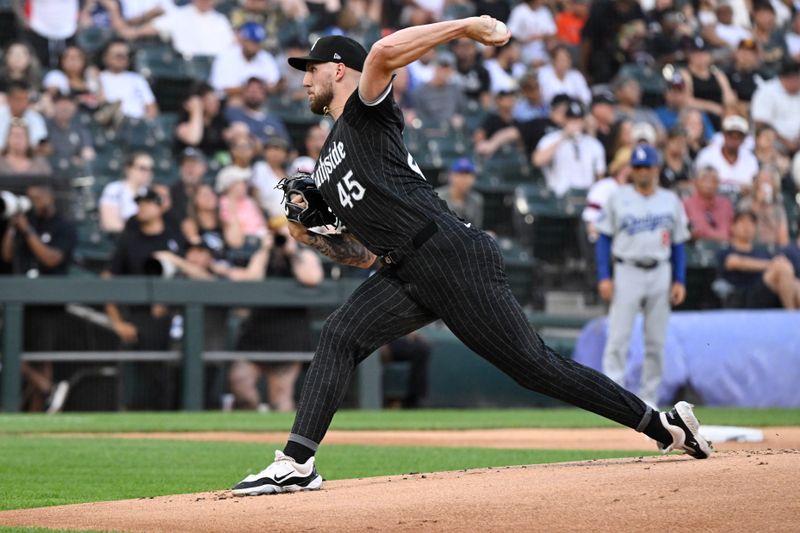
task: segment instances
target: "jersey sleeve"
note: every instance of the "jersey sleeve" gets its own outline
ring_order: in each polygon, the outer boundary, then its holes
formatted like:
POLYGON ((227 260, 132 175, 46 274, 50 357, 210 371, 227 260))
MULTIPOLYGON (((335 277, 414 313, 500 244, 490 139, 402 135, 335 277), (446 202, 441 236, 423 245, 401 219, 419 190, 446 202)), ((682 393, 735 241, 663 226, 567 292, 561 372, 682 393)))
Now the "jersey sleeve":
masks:
POLYGON ((599 216, 595 223, 595 228, 601 233, 610 237, 613 237, 615 233, 616 222, 615 209, 615 201, 618 191, 616 191, 608 200, 600 212, 599 216))
POLYGON ((395 101, 393 95, 393 76, 383 92, 375 99, 371 101, 364 101, 358 89, 352 93, 345 106, 343 115, 344 119, 354 127, 368 127, 370 123, 377 124, 383 127, 395 127, 402 130, 404 122, 402 113, 395 101))

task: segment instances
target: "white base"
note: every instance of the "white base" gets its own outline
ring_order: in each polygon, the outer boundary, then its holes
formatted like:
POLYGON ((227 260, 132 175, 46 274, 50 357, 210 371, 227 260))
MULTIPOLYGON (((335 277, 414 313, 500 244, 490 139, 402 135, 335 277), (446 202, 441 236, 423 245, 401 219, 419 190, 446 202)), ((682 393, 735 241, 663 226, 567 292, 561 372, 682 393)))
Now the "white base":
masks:
POLYGON ((715 443, 720 442, 763 442, 763 431, 753 428, 726 426, 702 425, 700 428, 700 434, 708 440, 715 443))

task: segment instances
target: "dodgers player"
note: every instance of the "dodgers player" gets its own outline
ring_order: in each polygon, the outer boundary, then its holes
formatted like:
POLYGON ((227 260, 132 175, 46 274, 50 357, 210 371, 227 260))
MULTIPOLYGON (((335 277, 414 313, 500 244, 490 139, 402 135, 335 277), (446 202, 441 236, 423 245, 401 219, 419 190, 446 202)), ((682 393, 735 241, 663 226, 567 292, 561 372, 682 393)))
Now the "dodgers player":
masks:
POLYGON ((639 396, 648 404, 655 407, 658 401, 657 392, 661 379, 663 362, 663 348, 671 305, 679 305, 685 299, 685 254, 684 243, 690 236, 687 225, 687 218, 681 202, 675 193, 658 186, 659 155, 651 145, 641 144, 635 147, 631 157, 632 183, 622 187, 613 194, 596 225, 600 233, 596 246, 599 293, 603 299, 611 301, 607 341, 603 357, 603 372, 623 387, 626 358, 635 315, 640 311, 644 313, 645 355, 639 396), (613 282, 610 270, 612 256, 614 264, 613 282))

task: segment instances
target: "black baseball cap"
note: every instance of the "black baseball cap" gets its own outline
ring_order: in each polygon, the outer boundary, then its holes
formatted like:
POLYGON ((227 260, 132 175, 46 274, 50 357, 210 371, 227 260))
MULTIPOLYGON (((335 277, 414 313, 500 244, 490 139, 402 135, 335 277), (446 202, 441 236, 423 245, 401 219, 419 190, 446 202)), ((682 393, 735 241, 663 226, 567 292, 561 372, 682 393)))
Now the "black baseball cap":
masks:
POLYGON ((582 118, 585 116, 585 112, 583 106, 580 101, 573 99, 569 104, 566 113, 566 118, 582 118))
POLYGON ((137 204, 143 201, 150 201, 160 205, 162 204, 162 200, 160 195, 151 187, 149 187, 140 189, 134 199, 137 204))
POLYGON ((367 56, 367 51, 357 41, 344 36, 334 35, 320 38, 315 42, 307 56, 287 58, 289 65, 298 70, 305 71, 308 63, 325 63, 330 62, 341 63, 348 67, 358 71, 362 71, 364 62, 367 56))

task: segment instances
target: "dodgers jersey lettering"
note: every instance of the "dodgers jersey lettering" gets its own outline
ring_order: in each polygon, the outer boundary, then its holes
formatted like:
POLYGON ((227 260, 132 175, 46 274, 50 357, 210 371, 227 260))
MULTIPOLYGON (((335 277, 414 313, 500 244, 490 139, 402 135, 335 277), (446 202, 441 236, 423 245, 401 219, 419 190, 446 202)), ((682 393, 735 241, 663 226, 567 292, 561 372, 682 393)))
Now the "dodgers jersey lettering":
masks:
POLYGON ((612 251, 614 256, 627 260, 655 260, 664 261, 670 258, 672 244, 678 244, 686 241, 689 237, 687 218, 682 204, 675 193, 659 187, 654 194, 647 196, 642 195, 631 185, 625 185, 613 193, 596 224, 598 231, 613 238, 612 251))
POLYGON ((342 223, 364 246, 377 255, 383 255, 407 243, 434 217, 450 212, 445 202, 439 198, 420 170, 404 143, 402 135, 404 123, 402 113, 394 101, 390 84, 379 101, 373 105, 366 105, 355 90, 346 103, 341 116, 333 125, 312 175, 326 202, 342 223))

